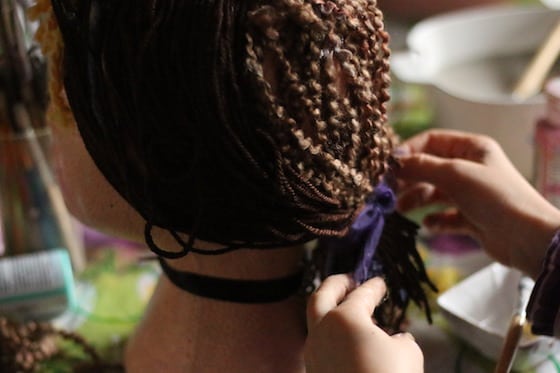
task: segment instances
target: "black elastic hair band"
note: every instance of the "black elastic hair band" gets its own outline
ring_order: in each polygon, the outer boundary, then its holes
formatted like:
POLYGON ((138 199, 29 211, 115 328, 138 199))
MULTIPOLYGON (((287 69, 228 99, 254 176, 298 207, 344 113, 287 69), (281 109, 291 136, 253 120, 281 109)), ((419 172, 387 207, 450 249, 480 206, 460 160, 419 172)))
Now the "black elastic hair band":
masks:
POLYGON ((211 256, 215 256, 224 254, 244 248, 260 250, 265 249, 272 249, 288 245, 299 245, 310 241, 309 237, 298 237, 288 242, 282 241, 255 243, 257 242, 248 242, 224 244, 223 248, 208 250, 197 248, 193 246, 196 238, 194 234, 189 234, 188 241, 183 240, 177 231, 170 229, 166 229, 180 246, 182 250, 177 252, 173 252, 162 249, 156 244, 152 236, 152 229, 156 226, 146 221, 144 229, 144 235, 145 241, 148 246, 157 256, 169 259, 176 259, 184 257, 190 253, 211 256))
POLYGON ((231 252, 241 248, 237 245, 233 245, 219 249, 213 250, 203 250, 195 248, 193 246, 195 240, 193 235, 190 236, 188 242, 185 242, 176 231, 169 230, 169 232, 178 244, 181 246, 182 250, 177 252, 172 252, 161 249, 154 241, 151 232, 154 226, 146 222, 144 232, 145 241, 151 251, 155 253, 159 257, 163 257, 169 259, 176 259, 181 258, 187 255, 191 252, 204 255, 219 255, 231 252))
POLYGON ((270 280, 239 280, 222 278, 200 275, 189 272, 176 270, 170 267, 163 257, 158 257, 162 269, 172 283, 181 289, 188 292, 202 297, 232 302, 253 304, 279 302, 295 294, 301 289, 303 278, 303 269, 292 275, 270 280))

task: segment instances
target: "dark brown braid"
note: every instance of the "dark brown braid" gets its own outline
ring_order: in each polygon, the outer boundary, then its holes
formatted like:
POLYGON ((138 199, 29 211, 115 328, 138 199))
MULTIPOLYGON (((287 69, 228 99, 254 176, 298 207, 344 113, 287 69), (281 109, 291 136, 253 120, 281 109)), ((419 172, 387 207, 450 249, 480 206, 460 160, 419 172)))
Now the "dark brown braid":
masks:
POLYGON ((0 321, 0 371, 15 373, 30 373, 39 371, 40 364, 50 359, 60 357, 62 353, 57 344, 57 340, 61 338, 81 347, 90 361, 73 364, 73 372, 117 373, 125 371, 121 365, 108 364, 104 362, 92 346, 77 334, 54 328, 51 324, 35 322, 19 323, 1 316, 0 321))
POLYGON ((124 0, 116 1, 86 0, 82 1, 52 0, 64 43, 64 81, 68 98, 86 146, 96 163, 110 182, 150 224, 229 246, 270 247, 309 240, 318 236, 343 236, 368 193, 386 171, 393 139, 385 120, 389 81, 387 34, 383 28, 382 16, 373 0, 270 0, 264 1, 204 0, 181 1, 124 0))

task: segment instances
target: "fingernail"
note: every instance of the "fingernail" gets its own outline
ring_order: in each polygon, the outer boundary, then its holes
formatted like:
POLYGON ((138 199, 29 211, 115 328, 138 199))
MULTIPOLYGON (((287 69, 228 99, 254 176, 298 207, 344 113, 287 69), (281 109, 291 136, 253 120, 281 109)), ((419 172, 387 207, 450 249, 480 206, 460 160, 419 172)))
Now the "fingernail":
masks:
POLYGON ((382 286, 385 290, 385 292, 382 298, 378 303, 377 306, 379 306, 388 300, 389 293, 389 289, 387 287, 385 279, 381 276, 378 276, 373 278, 369 281, 375 282, 377 286, 382 286))
POLYGON ((381 276, 377 276, 375 277, 374 277, 367 281, 369 281, 374 282, 376 286, 380 286, 386 288, 386 283, 383 277, 381 276))
POLYGON ((410 150, 409 146, 405 145, 400 145, 393 150, 393 156, 398 159, 399 158, 401 158, 410 155, 410 150))
POLYGON ((393 337, 400 338, 405 338, 409 339, 413 341, 415 341, 415 338, 411 333, 407 332, 401 332, 403 333, 398 333, 393 335, 393 337))

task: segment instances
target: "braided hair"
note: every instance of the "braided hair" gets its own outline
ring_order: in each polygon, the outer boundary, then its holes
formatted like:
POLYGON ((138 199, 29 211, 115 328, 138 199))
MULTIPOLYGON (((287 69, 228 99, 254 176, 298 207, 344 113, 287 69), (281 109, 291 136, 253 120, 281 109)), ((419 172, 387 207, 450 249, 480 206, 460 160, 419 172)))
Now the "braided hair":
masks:
MULTIPOLYGON (((268 247, 306 241, 321 236, 344 236, 356 212, 381 176, 386 172, 393 142, 385 105, 389 97, 388 37, 374 0, 348 0, 332 1, 310 0, 241 1, 225 0, 186 1, 159 0, 84 1, 52 0, 64 47, 60 70, 69 104, 86 146, 99 169, 118 192, 141 214, 148 224, 231 247, 268 247)), ((61 92, 51 92, 51 96, 62 97, 61 92)))
MULTIPOLYGON (((344 238, 364 204, 395 163, 391 156, 396 139, 386 120, 390 81, 388 35, 375 0, 38 0, 35 17, 44 17, 39 32, 45 54, 49 57, 51 115, 69 124, 76 123, 90 156, 109 182, 146 220, 146 243, 160 256, 174 258, 191 253, 217 254, 244 247, 259 249, 284 246, 320 238, 344 238), (152 226, 166 229, 185 249, 178 253, 161 250, 151 237, 152 226), (204 251, 196 248, 196 239, 224 244, 223 250, 204 251), (189 240, 185 242, 181 233, 188 234, 189 240)), ((432 287, 414 244, 417 226, 395 213, 388 217, 378 252, 391 294, 387 307, 379 309, 381 323, 399 325, 410 298, 429 311, 422 283, 432 287)), ((343 265, 322 274, 349 270, 343 265)), ((360 254, 345 252, 342 257, 352 258, 360 254)))

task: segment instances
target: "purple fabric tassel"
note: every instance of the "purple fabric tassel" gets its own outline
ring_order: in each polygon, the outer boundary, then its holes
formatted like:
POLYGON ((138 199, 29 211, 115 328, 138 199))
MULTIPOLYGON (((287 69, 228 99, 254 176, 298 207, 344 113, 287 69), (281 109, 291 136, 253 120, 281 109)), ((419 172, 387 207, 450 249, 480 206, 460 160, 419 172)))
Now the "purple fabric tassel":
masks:
POLYGON ((381 264, 374 259, 376 250, 385 224, 385 216, 393 212, 396 204, 396 199, 393 191, 384 183, 380 183, 375 189, 374 193, 367 201, 366 205, 352 225, 348 237, 353 242, 359 241, 364 242, 363 248, 358 260, 353 276, 356 283, 360 284, 372 277, 382 272, 381 264))

